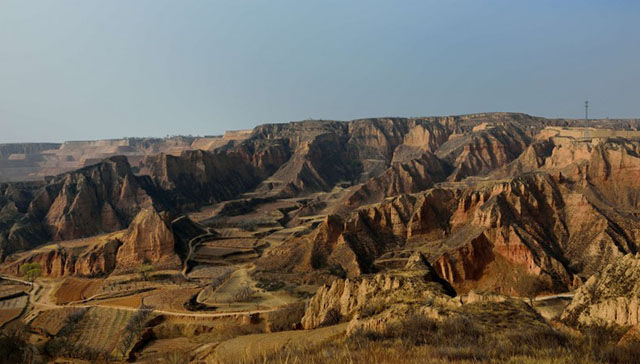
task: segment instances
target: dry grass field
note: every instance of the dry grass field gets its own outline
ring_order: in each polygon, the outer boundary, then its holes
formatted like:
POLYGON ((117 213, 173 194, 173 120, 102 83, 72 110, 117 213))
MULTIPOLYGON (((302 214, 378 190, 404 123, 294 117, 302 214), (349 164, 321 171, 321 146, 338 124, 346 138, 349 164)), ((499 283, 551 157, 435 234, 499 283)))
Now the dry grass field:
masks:
POLYGON ((344 328, 346 324, 305 331, 292 331, 244 336, 232 339, 218 345, 206 359, 206 364, 276 364, 295 363, 318 364, 330 363, 347 364, 361 363, 416 364, 420 363, 447 364, 606 364, 637 364, 640 357, 640 342, 621 344, 617 342, 621 334, 612 328, 598 327, 583 328, 582 332, 574 334, 531 323, 529 314, 517 314, 509 307, 498 308, 497 318, 489 318, 490 312, 487 305, 479 305, 470 309, 466 316, 451 317, 441 321, 415 317, 404 318, 399 325, 390 327, 382 333, 358 330, 346 334, 344 328), (487 320, 476 324, 475 319, 479 317, 487 320), (330 333, 342 326, 343 330, 330 333), (495 327, 489 325, 499 324, 495 327))
POLYGON ((163 339, 155 340, 144 348, 136 362, 141 363, 162 363, 162 358, 166 358, 170 356, 174 353, 187 353, 192 351, 201 345, 185 337, 180 337, 173 339, 163 339))

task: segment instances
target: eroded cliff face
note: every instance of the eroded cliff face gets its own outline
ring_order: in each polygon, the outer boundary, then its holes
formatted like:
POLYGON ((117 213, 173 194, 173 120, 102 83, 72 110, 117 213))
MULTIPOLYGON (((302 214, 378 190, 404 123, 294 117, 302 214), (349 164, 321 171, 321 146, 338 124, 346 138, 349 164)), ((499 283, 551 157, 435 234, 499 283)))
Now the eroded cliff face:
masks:
POLYGON ((450 298, 457 293, 445 282, 440 280, 424 257, 417 251, 409 259, 404 269, 384 274, 368 275, 353 279, 339 280, 334 281, 330 286, 324 286, 319 289, 309 303, 301 322, 304 329, 311 329, 353 319, 365 315, 377 314, 391 307, 399 305, 422 305, 427 301, 437 301, 442 305, 456 305, 450 298))
POLYGON ((122 245, 117 253, 116 259, 116 263, 118 270, 128 270, 133 269, 144 263, 152 264, 157 268, 176 268, 180 266, 180 261, 174 247, 175 243, 174 235, 170 228, 167 215, 159 213, 152 209, 146 209, 140 211, 122 237, 122 245))
POLYGON ((3 255, 30 248, 49 240, 73 239, 126 228, 140 209, 157 206, 174 211, 192 210, 203 205, 230 199, 249 191, 266 196, 288 197, 329 190, 340 184, 364 184, 349 200, 351 208, 397 194, 417 192, 445 179, 457 180, 465 176, 484 173, 511 160, 533 133, 554 121, 518 114, 497 113, 431 118, 385 118, 357 120, 349 122, 310 121, 259 126, 236 140, 229 140, 213 151, 185 150, 178 156, 163 154, 146 156, 136 167, 140 175, 134 175, 125 157, 112 157, 91 166, 60 175, 34 190, 17 183, 18 195, 0 202, 0 207, 5 213, 0 222, 8 227, 0 237, 3 255), (24 204, 28 199, 29 208, 25 211, 24 204))
POLYGON ((636 325, 640 324, 640 255, 627 254, 604 268, 601 272, 591 277, 576 293, 572 301, 562 314, 561 319, 573 324, 591 325, 596 324, 617 324, 623 326, 636 325))
POLYGON ((55 243, 11 256, 0 269, 11 274, 20 275, 19 269, 22 264, 36 262, 42 266, 43 276, 53 278, 65 276, 99 277, 108 275, 114 272, 124 273, 133 271, 142 264, 150 264, 159 269, 175 269, 181 266, 180 254, 184 254, 184 243, 196 235, 200 235, 205 232, 186 216, 169 223, 167 212, 158 212, 153 209, 144 209, 139 212, 127 229, 94 237, 55 243))
POLYGON ((519 114, 495 113, 445 117, 419 118, 387 118, 355 120, 347 123, 312 121, 259 126, 244 144, 254 143, 258 140, 266 141, 279 140, 289 146, 291 155, 270 178, 262 182, 257 191, 282 197, 289 197, 317 191, 330 191, 337 183, 364 184, 350 199, 351 205, 355 206, 398 194, 421 191, 435 183, 446 179, 457 181, 469 176, 483 175, 512 161, 526 148, 535 133, 554 121, 519 114))
POLYGON ((41 195, 37 195, 31 207, 34 213, 45 213, 44 220, 54 240, 65 240, 119 230, 127 226, 140 209, 152 207, 153 201, 132 172, 125 157, 114 157, 104 161, 100 164, 61 176, 49 186, 49 190, 57 190, 55 196, 43 191, 41 195))
POLYGON ((340 224, 333 227, 330 234, 320 232, 328 229, 324 224, 308 235, 286 241, 278 250, 278 259, 267 253, 258 264, 259 270, 268 266, 270 270, 277 270, 279 265, 288 264, 290 270, 309 272, 329 265, 314 266, 301 264, 291 256, 312 256, 311 251, 323 257, 314 260, 339 266, 349 277, 382 269, 402 257, 402 250, 415 246, 428 253, 438 274, 463 291, 475 288, 490 289, 512 294, 518 292, 521 280, 531 276, 541 276, 548 283, 548 291, 559 291, 574 287, 601 268, 602 264, 613 261, 627 253, 637 251, 638 217, 602 208, 602 201, 586 191, 559 177, 540 172, 520 176, 507 181, 494 181, 469 187, 463 185, 432 189, 420 194, 405 195, 358 209, 340 224), (338 251, 343 260, 329 258, 338 251))
POLYGON ((520 173, 527 173, 537 170, 541 170, 559 176, 563 179, 581 185, 586 189, 598 194, 600 198, 612 205, 624 208, 637 209, 639 205, 640 192, 635 183, 640 176, 640 134, 634 139, 610 139, 604 138, 584 139, 576 139, 560 136, 554 136, 531 144, 517 160, 492 174, 497 178, 520 173))
POLYGON ((140 209, 154 207, 154 201, 151 196, 153 189, 147 178, 135 177, 125 157, 112 157, 92 166, 58 176, 45 183, 21 184, 11 184, 4 190, 4 198, 0 199, 1 212, 0 223, 3 227, 3 232, 0 236, 3 257, 16 251, 32 248, 47 241, 71 240, 126 228, 140 209))
POLYGON ((253 142, 249 140, 239 146, 224 148, 214 152, 209 152, 200 150, 186 151, 179 156, 175 156, 163 154, 146 157, 141 163, 140 173, 150 176, 163 198, 167 199, 174 207, 180 210, 191 210, 200 206, 234 198, 241 193, 246 192, 254 188, 284 163, 289 157, 288 146, 280 141, 273 141, 266 143, 259 141, 253 142))
POLYGON ((388 196, 396 196, 401 194, 412 193, 423 191, 433 186, 434 183, 444 181, 449 173, 450 167, 447 163, 439 159, 433 153, 425 152, 405 162, 395 162, 381 174, 378 176, 371 178, 350 195, 348 202, 348 206, 358 206, 365 203, 369 203, 379 201, 388 196))
MULTIPOLYGON (((129 228, 117 255, 118 266, 130 268, 145 261, 176 267, 175 251, 184 254, 173 237, 166 216, 148 211, 171 211, 172 217, 204 205, 237 198, 235 206, 256 207, 240 200, 255 199, 256 205, 292 197, 301 208, 295 214, 283 210, 277 227, 305 226, 281 245, 267 250, 257 263, 258 272, 286 273, 306 281, 320 282, 395 269, 407 259, 407 252, 417 249, 426 253, 438 273, 462 291, 478 287, 516 293, 519 278, 529 275, 543 276, 552 291, 572 287, 601 269, 601 265, 638 250, 640 189, 635 182, 640 178, 640 140, 633 131, 639 123, 600 122, 620 129, 612 136, 599 129, 597 138, 584 138, 579 130, 560 127, 580 125, 580 121, 552 120, 511 113, 494 113, 445 117, 361 119, 348 122, 316 121, 263 125, 211 151, 184 151, 178 156, 160 154, 146 157, 140 164, 139 175, 135 175, 124 157, 112 157, 95 165, 67 173, 40 184, 9 184, 0 186, 0 247, 3 256, 47 242, 71 239, 129 228), (316 226, 303 218, 315 215, 326 218, 316 226)), ((55 261, 70 255, 60 250, 55 261)))
POLYGON ((16 275, 20 275, 20 266, 25 263, 39 263, 42 268, 42 276, 53 278, 65 276, 71 276, 98 277, 110 274, 116 266, 116 254, 121 243, 118 239, 114 238, 103 241, 99 241, 94 243, 90 243, 87 247, 79 249, 71 247, 56 246, 51 248, 45 248, 34 251, 23 258, 8 264, 3 267, 3 271, 16 275))

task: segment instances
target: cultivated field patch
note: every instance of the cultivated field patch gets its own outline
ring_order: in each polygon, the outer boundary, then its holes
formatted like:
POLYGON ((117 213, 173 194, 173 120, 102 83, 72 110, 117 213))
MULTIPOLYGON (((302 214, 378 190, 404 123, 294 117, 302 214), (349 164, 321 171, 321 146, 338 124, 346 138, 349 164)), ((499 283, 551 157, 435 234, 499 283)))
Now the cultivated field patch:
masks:
POLYGON ((67 308, 54 309, 43 311, 30 323, 31 327, 35 330, 48 335, 57 335, 59 332, 65 325, 67 321, 67 317, 72 314, 81 312, 86 309, 80 308, 67 307, 67 308))
POLYGON ((134 312, 126 310, 121 310, 103 307, 91 307, 74 329, 71 335, 71 340, 76 348, 89 348, 97 352, 104 353, 112 353, 115 349, 126 326, 134 312))
POLYGON ((21 314, 23 309, 28 302, 28 295, 22 293, 21 295, 6 299, 0 301, 0 326, 14 319, 21 314))
POLYGON ((55 304, 65 304, 71 302, 84 300, 96 294, 96 293, 102 284, 102 280, 90 279, 86 279, 71 277, 66 277, 60 284, 54 294, 55 304))
POLYGON ((194 288, 171 288, 169 289, 159 289, 154 291, 143 299, 144 304, 153 307, 154 309, 181 312, 187 312, 183 305, 192 298, 200 289, 194 288))

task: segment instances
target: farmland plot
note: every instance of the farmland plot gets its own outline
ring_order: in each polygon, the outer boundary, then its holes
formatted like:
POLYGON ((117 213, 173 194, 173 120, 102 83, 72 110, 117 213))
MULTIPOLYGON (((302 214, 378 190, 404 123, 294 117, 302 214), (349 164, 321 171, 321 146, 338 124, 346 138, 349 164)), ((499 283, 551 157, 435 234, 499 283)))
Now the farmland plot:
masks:
POLYGON ((0 326, 14 319, 19 316, 24 308, 28 302, 28 295, 24 294, 7 299, 0 300, 0 326))
POLYGON ((184 307, 184 304, 194 295, 200 290, 197 288, 170 288, 166 289, 158 289, 152 294, 143 299, 144 304, 156 308, 154 309, 182 312, 187 312, 184 307))
POLYGON ((77 349, 88 348, 101 353, 112 353, 116 347, 125 328, 129 320, 135 312, 130 311, 114 309, 102 307, 92 307, 74 329, 71 339, 77 349))
POLYGON ((54 296, 56 304, 65 304, 70 302, 79 301, 94 296, 102 284, 101 280, 91 279, 86 279, 67 277, 60 284, 57 290, 55 291, 54 296))
POLYGON ((83 308, 73 308, 69 307, 69 308, 54 309, 41 312, 31 323, 31 327, 40 332, 50 335, 57 335, 64 326, 65 326, 67 318, 70 314, 80 312, 84 310, 83 308))

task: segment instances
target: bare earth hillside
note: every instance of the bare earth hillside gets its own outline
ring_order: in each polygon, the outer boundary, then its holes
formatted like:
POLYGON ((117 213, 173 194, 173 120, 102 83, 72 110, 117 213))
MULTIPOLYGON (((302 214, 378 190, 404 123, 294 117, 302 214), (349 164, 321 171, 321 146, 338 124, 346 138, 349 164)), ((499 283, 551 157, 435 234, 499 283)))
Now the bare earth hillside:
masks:
POLYGON ((436 363, 506 362, 562 362, 624 363, 638 353, 638 260, 640 232, 640 120, 595 120, 587 128, 581 120, 548 119, 515 113, 488 113, 456 116, 417 118, 379 118, 348 121, 308 121, 261 125, 250 131, 228 132, 224 137, 143 139, 0 146, 0 178, 8 182, 0 183, 0 303, 3 333, 19 335, 31 360, 70 362, 227 363, 288 362, 294 357, 311 362, 416 362, 429 357, 436 363))

